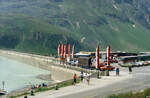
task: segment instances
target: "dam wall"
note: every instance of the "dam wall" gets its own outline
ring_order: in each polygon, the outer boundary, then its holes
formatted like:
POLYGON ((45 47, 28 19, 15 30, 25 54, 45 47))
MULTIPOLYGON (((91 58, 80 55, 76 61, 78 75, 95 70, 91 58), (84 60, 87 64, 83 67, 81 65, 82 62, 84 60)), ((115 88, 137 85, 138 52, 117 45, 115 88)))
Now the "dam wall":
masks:
POLYGON ((61 65, 54 63, 55 59, 54 57, 42 56, 33 54, 23 53, 12 51, 0 50, 0 55, 8 58, 16 60, 20 62, 22 62, 29 65, 40 68, 50 71, 50 74, 48 75, 42 75, 38 76, 42 79, 49 80, 54 80, 54 82, 59 82, 71 79, 73 78, 73 74, 76 73, 79 77, 80 73, 81 72, 67 68, 65 68, 61 67, 61 65))

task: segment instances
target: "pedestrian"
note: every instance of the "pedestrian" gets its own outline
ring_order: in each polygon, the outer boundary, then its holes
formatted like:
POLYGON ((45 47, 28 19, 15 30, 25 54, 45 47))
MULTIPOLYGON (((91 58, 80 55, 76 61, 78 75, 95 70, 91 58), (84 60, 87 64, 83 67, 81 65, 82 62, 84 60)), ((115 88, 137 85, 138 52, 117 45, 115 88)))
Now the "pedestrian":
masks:
POLYGON ((75 86, 76 82, 77 76, 78 75, 74 74, 73 79, 74 80, 73 83, 75 86))
POLYGON ((83 71, 81 71, 81 82, 83 82, 83 77, 84 79, 83 72, 83 71))
POLYGON ((100 72, 98 70, 97 74, 97 78, 100 79, 100 72))
POLYGON ((90 73, 87 77, 88 86, 90 83, 90 73))
POLYGON ((38 84, 36 84, 35 87, 35 89, 38 88, 38 84))
POLYGON ((35 85, 32 85, 31 89, 35 89, 35 85))
POLYGON ((116 75, 119 76, 119 68, 116 68, 116 75))
POLYGON ((131 74, 132 70, 132 67, 130 65, 129 67, 129 71, 131 74))
POLYGON ((47 87, 47 84, 43 83, 42 82, 42 87, 47 87))
POLYGON ((39 89, 41 86, 41 84, 39 84, 38 87, 39 89))
POLYGON ((27 96, 24 96, 24 98, 27 98, 27 96))
POLYGON ((32 96, 34 96, 34 92, 32 88, 30 94, 32 96))
POLYGON ((109 76, 109 70, 106 70, 106 76, 109 76))
POLYGON ((55 90, 58 90, 58 85, 56 84, 55 86, 55 90))
POLYGON ((86 72, 85 77, 85 79, 88 84, 88 76, 86 72))

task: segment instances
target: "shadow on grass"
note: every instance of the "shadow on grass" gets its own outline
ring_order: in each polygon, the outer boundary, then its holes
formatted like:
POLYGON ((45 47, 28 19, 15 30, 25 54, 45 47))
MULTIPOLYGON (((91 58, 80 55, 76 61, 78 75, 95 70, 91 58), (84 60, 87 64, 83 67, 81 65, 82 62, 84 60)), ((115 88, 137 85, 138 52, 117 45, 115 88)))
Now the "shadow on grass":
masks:
POLYGON ((146 89, 142 92, 133 93, 133 92, 124 93, 123 95, 123 93, 121 94, 116 95, 114 94, 109 96, 108 98, 150 98, 150 88, 149 88, 147 89, 146 89))

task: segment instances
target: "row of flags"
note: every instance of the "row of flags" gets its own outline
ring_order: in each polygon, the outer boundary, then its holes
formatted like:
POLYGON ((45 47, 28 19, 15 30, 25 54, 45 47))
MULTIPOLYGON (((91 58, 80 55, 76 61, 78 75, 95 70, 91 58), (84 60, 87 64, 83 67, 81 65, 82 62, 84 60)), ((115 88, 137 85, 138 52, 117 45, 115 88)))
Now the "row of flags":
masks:
MULTIPOLYGON (((72 54, 71 51, 71 45, 70 44, 66 45, 68 44, 63 45, 65 44, 60 44, 58 47, 58 57, 62 58, 66 58, 69 57, 74 58, 74 44, 72 47, 72 54)), ((96 49, 96 69, 100 69, 100 62, 99 60, 100 56, 99 58, 100 49, 100 45, 98 45, 96 49)), ((110 65, 110 44, 107 48, 107 65, 110 65)))
POLYGON ((58 56, 64 58, 70 57, 74 58, 74 44, 72 47, 72 55, 71 52, 71 45, 70 44, 66 45, 68 44, 63 45, 65 44, 60 44, 58 47, 58 56))

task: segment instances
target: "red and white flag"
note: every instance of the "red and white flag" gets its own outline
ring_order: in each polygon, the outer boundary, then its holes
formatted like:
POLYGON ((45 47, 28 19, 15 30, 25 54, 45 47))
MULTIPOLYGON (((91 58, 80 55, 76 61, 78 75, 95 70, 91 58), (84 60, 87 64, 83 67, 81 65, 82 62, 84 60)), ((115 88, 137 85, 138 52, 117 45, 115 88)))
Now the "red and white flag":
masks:
POLYGON ((68 48, 68 57, 70 57, 70 51, 71 45, 69 43, 68 48))
POLYGON ((96 49, 96 69, 99 69, 100 68, 99 61, 99 54, 100 46, 98 44, 98 47, 96 49))
POLYGON ((110 65, 110 44, 107 48, 107 65, 110 65))
POLYGON ((62 51, 61 54, 62 52, 62 57, 64 57, 64 45, 63 43, 61 47, 62 51))
POLYGON ((67 43, 65 46, 65 51, 64 58, 68 57, 67 56, 67 43))
POLYGON ((60 58, 61 54, 61 45, 59 43, 58 50, 58 55, 60 58))
POLYGON ((72 60, 74 57, 74 46, 73 44, 72 51, 72 60))

